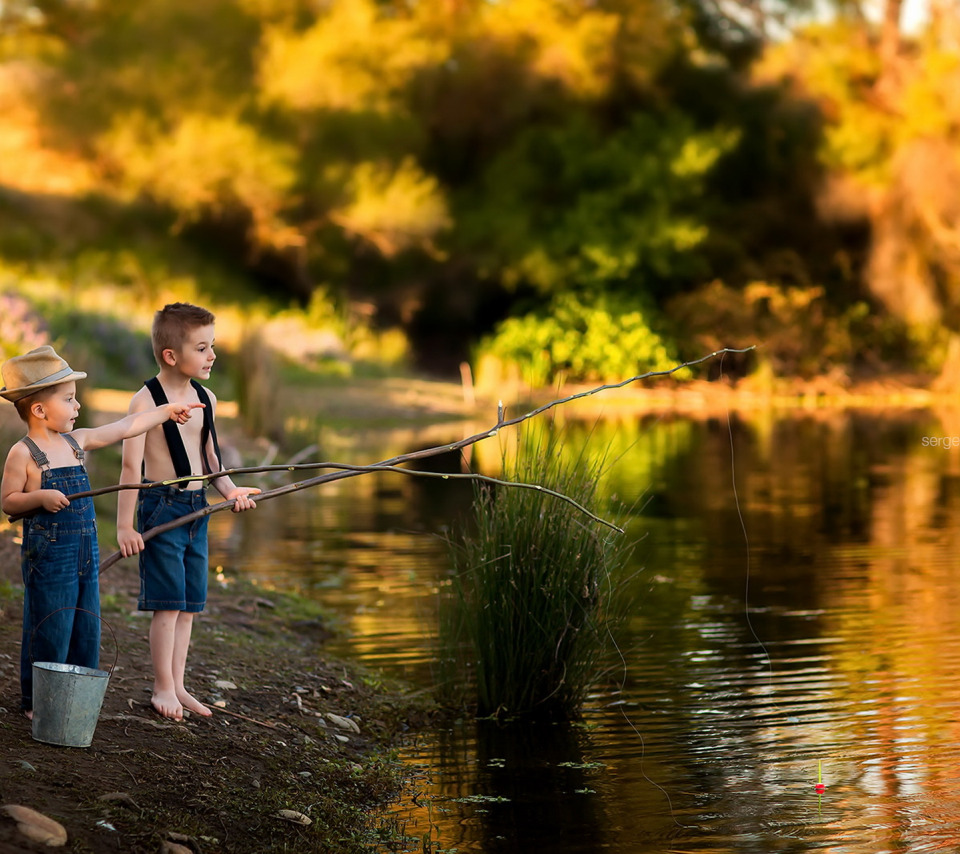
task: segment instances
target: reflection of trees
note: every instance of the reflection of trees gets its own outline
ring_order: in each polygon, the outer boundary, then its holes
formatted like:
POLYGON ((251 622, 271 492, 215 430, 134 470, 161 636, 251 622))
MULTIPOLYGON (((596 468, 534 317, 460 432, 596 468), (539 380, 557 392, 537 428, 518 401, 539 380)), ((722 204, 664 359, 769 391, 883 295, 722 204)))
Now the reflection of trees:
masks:
POLYGON ((429 755, 415 755, 413 763, 429 762, 430 769, 427 798, 432 802, 428 809, 420 795, 412 807, 401 811, 410 815, 409 834, 421 835, 423 824, 429 821, 436 850, 470 850, 496 852, 596 851, 605 846, 610 820, 602 814, 599 790, 608 770, 584 760, 592 749, 583 730, 568 724, 505 724, 484 720, 459 722, 438 732, 429 755))
MULTIPOLYGON (((382 563, 383 551, 411 549, 406 539, 436 531, 454 509, 469 502, 469 484, 414 478, 394 473, 367 473, 360 477, 331 481, 318 487, 284 496, 280 501, 264 502, 255 513, 243 520, 210 518, 212 538, 233 528, 236 533, 230 546, 224 546, 225 556, 263 566, 280 565, 299 567, 305 576, 309 575, 311 562, 355 566, 374 565, 365 555, 371 551, 381 559, 380 568, 388 570, 390 565, 382 563)), ((406 434, 395 437, 385 433, 386 439, 378 446, 367 441, 362 447, 351 447, 345 442, 324 449, 324 459, 362 466, 418 448, 406 434)), ((450 454, 419 461, 418 468, 427 471, 459 471, 459 460, 450 454)), ((265 487, 278 485, 248 477, 245 481, 265 487)), ((449 429, 439 442, 451 440, 449 429)))
MULTIPOLYGON (((851 792, 834 802, 837 809, 863 811, 902 842, 926 831, 902 824, 902 803, 921 794, 951 816, 960 815, 960 800, 953 789, 957 729, 954 711, 960 703, 955 650, 960 620, 960 589, 953 561, 960 529, 960 496, 956 487, 960 451, 924 447, 923 435, 957 435, 956 414, 903 413, 880 419, 869 413, 837 412, 786 418, 736 417, 731 423, 738 498, 750 543, 750 566, 731 486, 730 434, 724 421, 702 421, 693 432, 692 453, 680 455, 660 504, 668 511, 636 521, 646 534, 645 571, 635 582, 643 590, 632 630, 643 643, 629 653, 628 694, 639 703, 638 724, 655 756, 661 731, 686 733, 684 751, 657 780, 675 779, 672 788, 717 797, 743 788, 763 794, 759 808, 737 798, 715 806, 740 829, 762 826, 762 810, 790 781, 809 774, 817 756, 829 758, 833 781, 850 780, 851 792), (745 620, 747 572, 752 623, 773 660, 770 670, 745 620), (863 804, 863 787, 875 801, 863 804)), ((628 786, 646 790, 650 785, 623 772, 628 786)), ((783 806, 779 817, 790 820, 791 807, 783 806)))
POLYGON ((960 586, 955 557, 960 547, 960 492, 957 488, 960 465, 960 448, 924 447, 921 437, 957 436, 956 411, 944 411, 885 461, 871 496, 870 549, 855 559, 857 581, 829 589, 831 619, 824 631, 847 638, 832 663, 849 676, 848 700, 872 712, 858 717, 860 737, 877 747, 878 760, 865 776, 865 782, 881 803, 911 799, 921 792, 949 816, 960 814, 960 798, 955 783, 957 730, 955 710, 960 704, 956 642, 960 628, 960 586))
POLYGON ((647 415, 632 413, 589 420, 565 417, 564 412, 526 422, 520 429, 500 433, 498 439, 473 446, 473 465, 476 471, 496 475, 505 468, 510 471, 518 459, 535 457, 551 444, 564 463, 602 471, 597 495, 630 505, 643 501, 643 496, 651 490, 660 487, 663 474, 688 449, 693 433, 692 424, 689 420, 660 415, 647 415))

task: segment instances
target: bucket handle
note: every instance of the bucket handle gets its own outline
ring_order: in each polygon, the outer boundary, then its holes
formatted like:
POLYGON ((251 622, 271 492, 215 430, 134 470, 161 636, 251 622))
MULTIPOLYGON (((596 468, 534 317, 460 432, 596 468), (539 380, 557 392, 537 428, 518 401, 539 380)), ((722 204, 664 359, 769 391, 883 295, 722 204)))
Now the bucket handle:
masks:
POLYGON ((64 606, 51 612, 44 617, 31 632, 30 641, 28 649, 28 658, 32 665, 34 661, 32 653, 32 648, 35 635, 45 621, 59 612, 66 610, 72 610, 82 612, 97 617, 110 631, 115 647, 115 657, 113 665, 109 672, 110 676, 117 667, 119 656, 119 644, 114 630, 111 624, 101 615, 87 609, 71 606, 64 606))

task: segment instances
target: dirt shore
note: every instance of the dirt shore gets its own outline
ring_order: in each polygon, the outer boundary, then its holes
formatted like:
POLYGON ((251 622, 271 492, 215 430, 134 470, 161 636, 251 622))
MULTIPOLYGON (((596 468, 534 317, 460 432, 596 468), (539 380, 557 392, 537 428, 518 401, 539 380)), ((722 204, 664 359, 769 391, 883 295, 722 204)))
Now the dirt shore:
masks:
MULTIPOLYGON (((101 666, 109 670, 117 660, 90 748, 57 747, 33 739, 31 725, 19 712, 19 666, 22 596, 19 547, 20 527, 0 516, 0 805, 24 805, 62 824, 68 836, 65 852, 135 854, 267 854, 271 853, 400 851, 396 823, 377 820, 378 809, 397 796, 402 785, 402 771, 390 753, 405 735, 423 727, 434 713, 422 700, 404 696, 405 688, 366 676, 357 665, 327 657, 323 642, 330 636, 317 605, 236 582, 223 589, 211 579, 207 611, 195 621, 187 684, 204 703, 219 703, 212 718, 189 717, 179 724, 159 717, 149 704, 152 681, 147 638, 149 616, 136 613, 137 571, 131 560, 101 575, 102 612, 117 639, 104 629, 101 666), (307 817, 309 824, 280 817, 282 809, 307 817)), ((432 414, 457 417, 458 388, 445 383, 393 382, 327 395, 327 403, 361 421, 359 411, 378 402, 380 417, 401 426, 413 419, 429 420, 432 414)), ((219 411, 222 443, 246 464, 263 456, 262 443, 244 438, 230 401, 222 401, 219 411)), ((91 389, 86 394, 93 424, 121 416, 125 410, 128 395, 91 389)), ((0 854, 50 850, 26 838, 15 822, 0 810, 0 854)), ((8 443, 22 431, 11 406, 0 409, 0 426, 8 443)), ((101 531, 102 556, 116 548, 101 531)))
MULTIPOLYGON (((103 614, 116 636, 105 630, 101 666, 115 668, 90 748, 58 747, 32 739, 30 723, 19 714, 19 648, 21 592, 18 582, 19 550, 9 530, 0 537, 0 803, 25 805, 62 824, 68 834, 65 852, 248 854, 268 852, 351 852, 383 850, 377 840, 390 833, 369 817, 398 793, 402 775, 389 758, 391 745, 423 724, 430 713, 392 688, 372 684, 354 667, 323 655, 325 629, 322 619, 297 600, 256 590, 211 587, 208 611, 196 621, 187 683, 204 702, 221 704, 210 719, 194 715, 178 724, 161 718, 150 707, 151 678, 147 642, 148 618, 135 614, 134 572, 106 573, 102 584, 103 614), (310 823, 298 823, 294 814, 304 815, 310 823)), ((14 821, 0 813, 0 854, 50 850, 26 838, 14 821)))

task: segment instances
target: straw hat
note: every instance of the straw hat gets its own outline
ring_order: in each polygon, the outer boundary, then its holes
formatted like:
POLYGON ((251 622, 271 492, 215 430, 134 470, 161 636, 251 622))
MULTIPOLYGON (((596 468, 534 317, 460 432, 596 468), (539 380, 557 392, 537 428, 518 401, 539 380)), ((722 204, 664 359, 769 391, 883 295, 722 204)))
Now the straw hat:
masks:
POLYGON ((15 402, 45 388, 73 380, 86 378, 86 373, 73 371, 65 360, 60 357, 50 345, 44 345, 21 356, 14 357, 5 362, 1 368, 4 386, 0 391, 0 396, 11 402, 15 402))

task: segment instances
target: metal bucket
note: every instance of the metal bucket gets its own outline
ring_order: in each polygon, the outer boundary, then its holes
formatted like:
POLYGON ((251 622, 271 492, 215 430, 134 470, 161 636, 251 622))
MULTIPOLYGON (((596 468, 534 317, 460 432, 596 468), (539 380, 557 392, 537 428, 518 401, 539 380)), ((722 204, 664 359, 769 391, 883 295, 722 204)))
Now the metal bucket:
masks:
MULTIPOLYGON (((35 740, 56 745, 72 747, 89 747, 93 738, 111 672, 72 664, 45 662, 32 662, 33 696, 32 736, 35 740)), ((119 652, 116 636, 112 626, 99 615, 84 609, 72 608, 96 616, 109 629, 117 648, 113 668, 116 668, 119 652)), ((63 608, 44 617, 33 631, 30 646, 32 652, 33 636, 45 620, 63 608)))
POLYGON ((34 661, 32 665, 34 711, 32 723, 32 735, 35 740, 61 746, 87 747, 91 744, 110 676, 106 671, 74 665, 34 661))

